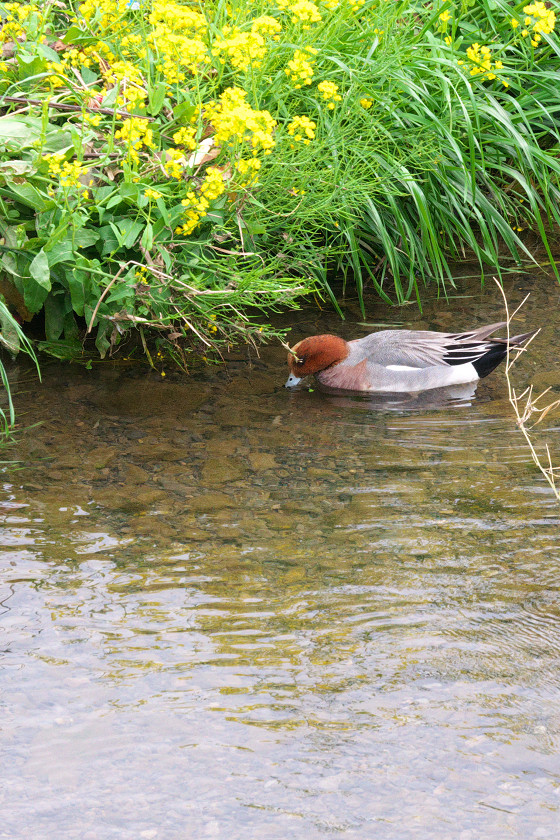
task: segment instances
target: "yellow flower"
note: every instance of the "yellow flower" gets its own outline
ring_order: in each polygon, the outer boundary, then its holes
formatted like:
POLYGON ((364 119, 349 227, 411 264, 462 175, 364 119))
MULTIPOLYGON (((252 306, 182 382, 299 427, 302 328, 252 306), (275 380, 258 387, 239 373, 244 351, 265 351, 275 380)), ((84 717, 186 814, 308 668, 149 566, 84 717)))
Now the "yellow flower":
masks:
POLYGON ((215 40, 212 51, 216 54, 225 53, 233 67, 244 71, 251 67, 257 68, 261 66, 263 59, 267 52, 264 39, 258 31, 242 32, 239 28, 226 26, 223 31, 223 37, 215 40))
POLYGON ((155 200, 156 200, 162 197, 162 194, 156 190, 155 190, 151 188, 147 188, 144 192, 144 196, 150 199, 155 200))
POLYGON ((209 103, 204 106, 204 117, 211 124, 215 131, 215 141, 218 145, 224 143, 231 146, 246 143, 252 147, 254 156, 262 150, 264 154, 270 154, 274 144, 273 132, 277 123, 267 110, 255 110, 246 102, 247 92, 241 88, 229 87, 221 94, 219 103, 209 103))
POLYGON ((267 15, 264 15, 253 20, 251 24, 251 31, 262 36, 271 36, 275 41, 279 40, 282 27, 279 21, 272 17, 267 15))
POLYGON ((172 178, 179 180, 183 177, 186 162, 184 152, 180 149, 176 149, 170 148, 165 151, 165 159, 163 163, 163 167, 167 175, 172 178))
POLYGON ((84 113, 84 122, 89 125, 93 127, 99 126, 101 119, 101 115, 97 114, 98 115, 93 115, 88 113, 84 113))
MULTIPOLYGON (((495 70, 503 69, 503 63, 499 61, 492 63, 490 48, 484 45, 482 46, 475 42, 472 46, 468 47, 466 51, 467 56, 471 63, 471 67, 469 71, 471 76, 481 75, 485 80, 492 80, 496 79, 496 75, 495 70)), ((463 64, 460 60, 458 63, 463 64)))
POLYGON ((183 127, 173 134, 173 141, 178 146, 184 146, 190 150, 193 151, 198 147, 195 139, 196 129, 189 127, 183 127))
POLYGON ((252 184, 254 185, 256 181, 258 171, 261 167, 261 161, 254 157, 247 159, 240 158, 235 165, 235 168, 242 177, 235 182, 242 187, 246 187, 252 184))
POLYGON ((174 232, 187 236, 191 234, 198 225, 202 218, 206 215, 212 201, 219 197, 226 190, 221 171, 215 167, 207 167, 205 178, 198 191, 192 190, 188 191, 186 197, 181 203, 185 209, 184 214, 184 223, 176 228, 174 232))
MULTIPOLYGON (((524 20, 524 28, 521 33, 522 37, 526 37, 531 34, 531 42, 533 47, 537 47, 541 43, 543 35, 551 34, 554 30, 556 22, 556 16, 553 10, 548 8, 544 2, 534 2, 523 7, 523 11, 526 16, 524 20)), ((513 18, 511 24, 513 28, 517 28, 520 23, 513 18)))
POLYGON ((371 108, 373 104, 373 99, 372 99, 368 97, 364 97, 359 100, 360 105, 365 109, 367 110, 371 108))
POLYGON ((307 117, 305 116, 295 116, 291 122, 287 126, 288 133, 298 142, 302 142, 307 146, 315 136, 316 123, 307 117))
POLYGON ((319 51, 313 48, 307 48, 305 51, 297 49, 294 53, 293 59, 288 62, 285 72, 293 83, 295 81, 294 88, 299 89, 305 85, 310 85, 314 72, 312 64, 313 56, 319 51))
POLYGON ((317 85, 317 90, 321 93, 324 100, 328 102, 328 108, 333 111, 336 102, 342 101, 342 97, 338 94, 338 86, 336 83, 328 81, 323 81, 317 85))
MULTIPOLYGON (((85 167, 77 161, 71 162, 66 161, 63 152, 43 156, 43 160, 48 163, 48 173, 53 178, 57 177, 62 187, 82 187, 80 179, 88 173, 89 169, 85 167)), ((85 189, 84 194, 85 199, 89 197, 89 193, 85 189)))
POLYGON ((292 23, 303 23, 303 29, 309 29, 311 24, 320 22, 322 19, 317 5, 309 0, 276 0, 278 8, 288 11, 292 14, 292 23))
POLYGON ((137 164, 139 163, 139 152, 143 147, 148 148, 154 148, 153 134, 152 130, 149 126, 148 120, 135 117, 124 120, 122 127, 115 132, 115 139, 121 139, 126 143, 128 154, 131 160, 137 164))
POLYGON ((447 23, 451 18, 451 16, 448 10, 443 11, 439 16, 439 20, 443 23, 447 23))

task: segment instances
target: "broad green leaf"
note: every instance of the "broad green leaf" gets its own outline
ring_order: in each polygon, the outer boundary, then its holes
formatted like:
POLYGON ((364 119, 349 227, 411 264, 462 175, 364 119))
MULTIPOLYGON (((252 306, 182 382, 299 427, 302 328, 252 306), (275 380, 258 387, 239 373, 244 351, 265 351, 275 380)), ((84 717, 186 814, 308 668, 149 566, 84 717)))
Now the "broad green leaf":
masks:
POLYGON ((45 251, 47 255, 49 263, 49 267, 52 268, 60 263, 73 260, 74 254, 74 248, 71 238, 67 238, 59 242, 58 242, 51 247, 45 245, 45 251))
POLYGON ((34 171, 34 167, 30 162, 21 160, 9 160, 11 161, 0 162, 0 184, 5 184, 7 179, 13 179, 14 176, 19 177, 26 175, 28 175, 34 171))
POLYGON ((74 243, 77 248, 86 248, 92 246, 99 240, 100 236, 99 232, 90 228, 81 228, 74 233, 74 243))
POLYGON ((167 87, 164 83, 160 83, 151 90, 150 89, 149 104, 149 113, 153 116, 157 116, 161 110, 166 94, 167 87))
POLYGON ((45 322, 45 334, 48 341, 55 341, 59 339, 63 332, 66 312, 66 302, 63 294, 52 295, 51 293, 46 299, 44 304, 45 322))
POLYGON ((51 289, 51 284, 49 264, 47 255, 42 248, 30 264, 29 270, 32 277, 37 283, 48 291, 51 289))
POLYGON ((30 183, 15 183, 11 180, 6 179, 6 186, 12 192, 19 202, 35 210, 41 211, 46 209, 50 206, 53 206, 53 202, 44 198, 38 190, 30 183))
POLYGON ((5 306, 0 306, 0 343, 11 353, 15 355, 19 352, 20 344, 19 336, 16 322, 5 306))
POLYGON ((85 32, 79 27, 79 26, 73 25, 69 27, 62 40, 65 44, 70 45, 78 44, 85 46, 93 44, 98 41, 98 37, 93 37, 85 32))
POLYGON ((141 247, 149 251, 153 244, 153 229, 151 223, 147 223, 141 238, 140 243, 141 247))

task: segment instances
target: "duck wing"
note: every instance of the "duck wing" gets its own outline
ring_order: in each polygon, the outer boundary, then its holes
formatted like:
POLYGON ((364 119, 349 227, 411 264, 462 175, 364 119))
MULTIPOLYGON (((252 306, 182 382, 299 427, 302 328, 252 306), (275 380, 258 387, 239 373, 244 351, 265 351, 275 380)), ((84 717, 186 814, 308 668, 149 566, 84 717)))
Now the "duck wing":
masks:
MULTIPOLYGON (((507 343, 507 339, 488 339, 494 332, 506 326, 506 322, 500 322, 462 333, 444 333, 425 331, 391 330, 382 331, 352 342, 352 355, 359 355, 369 362, 388 368, 422 368, 460 365, 475 362, 491 350, 496 343, 503 344, 507 343)), ((509 340, 511 344, 519 343, 528 336, 517 336, 509 340)))

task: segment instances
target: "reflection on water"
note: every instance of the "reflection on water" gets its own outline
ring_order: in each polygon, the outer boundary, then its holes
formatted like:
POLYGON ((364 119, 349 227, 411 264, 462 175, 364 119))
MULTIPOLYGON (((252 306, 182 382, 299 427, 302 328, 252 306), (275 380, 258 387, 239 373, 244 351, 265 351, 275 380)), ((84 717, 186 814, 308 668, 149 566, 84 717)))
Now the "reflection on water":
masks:
MULTIPOLYGON (((18 399, 25 423, 44 422, 21 438, 3 472, 0 597, 3 781, 0 791, 0 838, 223 838, 345 837, 438 840, 556 838, 560 807, 560 636, 559 508, 529 460, 507 403, 503 374, 497 372, 472 392, 389 397, 285 391, 284 351, 269 347, 258 360, 239 359, 191 378, 102 366, 90 371, 54 365, 18 399)), ((501 318, 494 296, 474 291, 472 299, 430 306, 422 315, 406 309, 407 324, 439 329, 462 328, 501 318)), ((548 346, 558 346, 558 327, 546 327, 516 370, 521 382, 552 373, 548 346)), ((300 315, 293 338, 323 330, 362 335, 358 327, 309 311, 300 315)), ((543 323, 556 290, 540 278, 525 314, 527 328, 543 323)), ((530 284, 525 278, 508 289, 513 304, 530 284)))

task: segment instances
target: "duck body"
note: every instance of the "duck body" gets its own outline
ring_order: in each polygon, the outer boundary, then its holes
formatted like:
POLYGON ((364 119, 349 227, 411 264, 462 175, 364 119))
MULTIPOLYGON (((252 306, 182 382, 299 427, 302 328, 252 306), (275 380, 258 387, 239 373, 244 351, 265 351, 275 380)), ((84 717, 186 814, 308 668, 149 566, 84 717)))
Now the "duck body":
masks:
MULTIPOLYGON (((314 374, 319 382, 327 387, 352 391, 410 393, 477 381, 491 372, 508 354, 508 338, 490 338, 494 332, 507 326, 505 321, 462 333, 443 333, 427 331, 384 330, 350 341, 331 335, 311 336, 297 343, 288 357, 290 372, 286 387, 294 387, 306 376, 314 374)), ((535 334, 537 330, 509 338, 509 348, 519 348, 535 334)))

